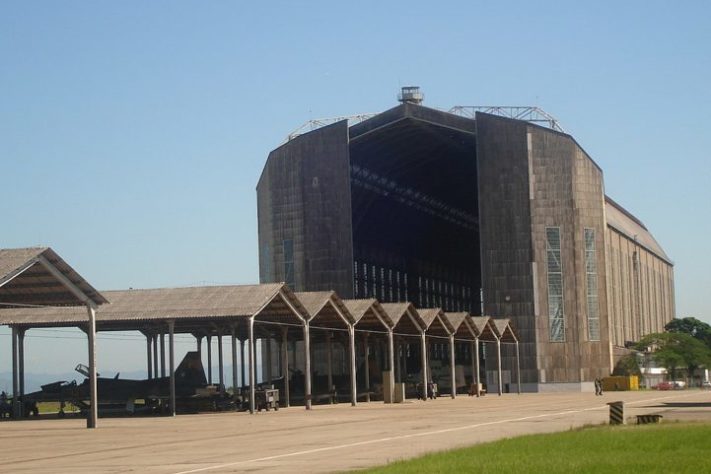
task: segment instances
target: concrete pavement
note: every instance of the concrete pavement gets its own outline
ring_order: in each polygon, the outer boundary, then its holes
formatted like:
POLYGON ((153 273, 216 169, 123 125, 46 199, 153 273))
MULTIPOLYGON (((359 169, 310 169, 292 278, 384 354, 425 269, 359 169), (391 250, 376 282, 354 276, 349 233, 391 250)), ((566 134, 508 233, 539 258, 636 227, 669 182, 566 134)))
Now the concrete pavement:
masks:
POLYGON ((309 412, 300 407, 253 415, 238 413, 187 415, 170 418, 127 418, 101 419, 97 430, 85 430, 85 421, 77 419, 0 422, 1 472, 82 473, 150 472, 155 473, 216 473, 254 471, 275 472, 330 472, 367 467, 435 451, 524 434, 560 431, 584 425, 606 423, 608 418, 607 401, 626 401, 626 416, 659 413, 668 421, 675 418, 711 421, 711 391, 672 391, 667 392, 608 392, 602 398, 588 393, 522 394, 488 395, 478 399, 462 395, 454 400, 447 398, 424 402, 414 401, 398 405, 386 405, 376 402, 350 405, 317 406, 309 412))

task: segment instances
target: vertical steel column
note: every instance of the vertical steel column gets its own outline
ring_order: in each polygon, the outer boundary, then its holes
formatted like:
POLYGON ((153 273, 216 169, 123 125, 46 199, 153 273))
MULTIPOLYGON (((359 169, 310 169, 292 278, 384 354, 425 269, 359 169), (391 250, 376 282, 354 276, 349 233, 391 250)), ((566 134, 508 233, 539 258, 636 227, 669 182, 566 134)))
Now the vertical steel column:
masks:
MULTIPOLYGON (((26 330, 25 328, 18 328, 18 358, 19 380, 19 395, 24 402, 25 386, 25 380, 24 347, 24 338, 26 330)), ((21 411, 24 416, 24 409, 21 410, 21 411)))
POLYGON ((351 397, 351 406, 357 406, 357 384, 356 365, 355 342, 355 331, 353 326, 349 325, 348 327, 349 343, 349 357, 350 375, 351 397))
POLYGON ((288 407, 290 406, 290 385, 289 365, 288 344, 288 327, 282 327, 282 343, 281 341, 282 349, 282 375, 284 379, 284 392, 285 406, 288 407))
POLYGON ((457 393, 456 392, 457 389, 456 384, 456 365, 455 356, 456 356, 454 335, 449 335, 450 357, 450 364, 451 386, 451 398, 456 398, 457 393))
POLYGON ((196 340, 196 349, 201 361, 202 353, 202 337, 200 334, 199 336, 195 336, 196 340))
POLYGON ((87 424, 87 428, 97 428, 98 410, 97 375, 96 370, 96 343, 95 339, 96 329, 96 316, 95 309, 92 305, 87 305, 87 309, 89 318, 88 329, 88 338, 89 378, 90 410, 88 414, 87 424))
POLYGON ((311 409, 312 402, 311 381, 311 363, 310 344, 309 325, 307 320, 303 327, 305 371, 304 375, 305 379, 304 382, 305 392, 304 390, 305 407, 307 410, 311 409))
POLYGON ((161 332, 159 337, 160 339, 160 360, 161 376, 162 378, 166 377, 166 373, 165 368, 166 370, 165 357, 165 333, 161 332))
MULTIPOLYGON (((171 416, 176 416, 176 396, 175 373, 174 341, 174 321, 168 321, 169 341, 169 360, 170 382, 170 400, 171 416)), ((161 333, 161 338, 163 341, 163 333, 161 333)))
MULTIPOLYGON (((392 403, 393 401, 394 394, 395 374, 394 346, 394 336, 392 330, 393 329, 389 329, 387 334, 388 340, 388 351, 390 374, 390 384, 391 390, 390 399, 392 403)), ((400 373, 401 381, 404 379, 400 373)))
POLYGON ((370 402, 370 372, 369 357, 370 353, 369 348, 369 333, 366 332, 364 335, 364 349, 365 359, 364 363, 365 377, 366 402, 370 402))
POLYGON ((475 336, 474 348, 475 346, 475 373, 476 395, 479 398, 481 394, 480 386, 481 382, 480 381, 480 369, 479 346, 479 338, 475 336))
POLYGON ((327 356, 327 384, 330 403, 333 404, 334 400, 332 395, 333 391, 333 383, 332 350, 332 335, 330 331, 327 331, 326 334, 327 356))
POLYGON ((266 362, 266 379, 269 385, 271 386, 273 382, 273 374, 272 367, 273 363, 272 358, 272 354, 271 333, 268 331, 265 344, 266 358, 265 356, 266 362))
POLYGON ((207 334, 206 338, 207 358, 208 364, 207 362, 208 368, 208 384, 212 385, 212 336, 207 334))
POLYGON ((233 394, 233 398, 237 399, 236 398, 237 394, 238 378, 237 359, 236 336, 236 327, 233 325, 231 329, 231 347, 232 369, 232 376, 233 394))
POLYGON ((247 368, 245 356, 245 340, 240 339, 240 348, 241 380, 241 385, 243 388, 247 386, 246 375, 247 368))
POLYGON ((249 373, 250 395, 249 405, 250 413, 253 414, 255 410, 256 382, 255 357, 254 334, 254 318, 250 316, 248 323, 248 327, 249 345, 248 349, 249 357, 249 373))
POLYGON ((519 342, 517 341, 515 342, 516 356, 517 380, 517 392, 520 396, 521 392, 521 385, 520 368, 519 347, 519 342))
POLYGON ((220 387, 219 388, 222 394, 224 387, 224 370, 223 347, 223 340, 222 333, 218 332, 217 338, 218 342, 218 365, 219 371, 218 378, 220 387))
POLYGON ((427 400, 428 388, 427 365, 427 350, 426 337, 423 331, 420 336, 421 340, 421 352, 422 378, 423 400, 427 400))
POLYGON ((19 390, 18 385, 18 327, 12 326, 11 336, 12 338, 12 373, 13 395, 12 402, 13 416, 16 420, 20 417, 20 413, 18 399, 19 390))
POLYGON ((151 343, 152 339, 150 335, 146 335, 147 357, 147 378, 152 380, 153 376, 152 350, 151 343))
POLYGON ((498 395, 502 396, 502 381, 501 358, 501 345, 499 336, 496 338, 497 356, 497 366, 498 388, 498 395))
POLYGON ((159 373, 159 368, 158 345, 158 339, 156 334, 152 334, 153 354, 153 369, 154 377, 158 379, 159 373))

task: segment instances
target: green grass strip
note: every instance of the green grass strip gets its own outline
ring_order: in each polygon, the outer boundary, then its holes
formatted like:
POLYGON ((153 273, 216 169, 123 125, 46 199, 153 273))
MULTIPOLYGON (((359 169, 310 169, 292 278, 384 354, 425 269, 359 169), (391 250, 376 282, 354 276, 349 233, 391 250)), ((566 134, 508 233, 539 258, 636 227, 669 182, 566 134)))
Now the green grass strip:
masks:
POLYGON ((410 460, 395 462, 386 466, 364 471, 368 473, 535 473, 644 473, 654 472, 677 473, 711 473, 711 424, 701 423, 671 423, 673 424, 589 427, 561 433, 522 436, 424 456, 410 460))

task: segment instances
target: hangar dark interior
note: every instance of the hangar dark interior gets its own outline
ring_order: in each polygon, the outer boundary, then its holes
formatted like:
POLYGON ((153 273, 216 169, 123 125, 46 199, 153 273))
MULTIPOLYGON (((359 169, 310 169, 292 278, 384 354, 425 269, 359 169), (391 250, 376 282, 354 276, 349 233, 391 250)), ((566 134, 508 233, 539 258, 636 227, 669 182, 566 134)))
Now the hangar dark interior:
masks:
POLYGON ((463 129, 406 115, 398 107, 379 116, 376 124, 369 121, 351 127, 349 144, 354 267, 353 272, 355 297, 375 297, 382 301, 413 301, 420 307, 441 307, 448 311, 467 311, 479 315, 480 261, 478 217, 478 199, 475 136, 472 130, 463 129))

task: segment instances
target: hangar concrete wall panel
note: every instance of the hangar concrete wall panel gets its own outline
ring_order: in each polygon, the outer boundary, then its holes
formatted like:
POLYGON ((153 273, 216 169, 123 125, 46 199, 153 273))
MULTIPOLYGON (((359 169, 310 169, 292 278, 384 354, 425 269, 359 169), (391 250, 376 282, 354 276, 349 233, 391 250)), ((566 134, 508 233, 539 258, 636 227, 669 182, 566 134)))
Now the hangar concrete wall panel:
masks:
POLYGON ((347 121, 343 121, 299 136, 271 152, 257 187, 260 266, 260 282, 284 281, 293 284, 295 291, 335 290, 343 297, 351 297, 353 289, 352 264, 352 243, 348 137, 347 121), (293 276, 289 274, 291 260, 293 263, 293 276))
MULTIPOLYGON (((485 314, 497 317, 510 317, 520 337, 521 377, 523 384, 538 383, 537 362, 538 354, 534 294, 532 239, 526 123, 478 113, 476 117, 477 135, 477 147, 482 284, 485 314)), ((511 350, 503 350, 503 364, 508 371, 515 364, 511 350)))

